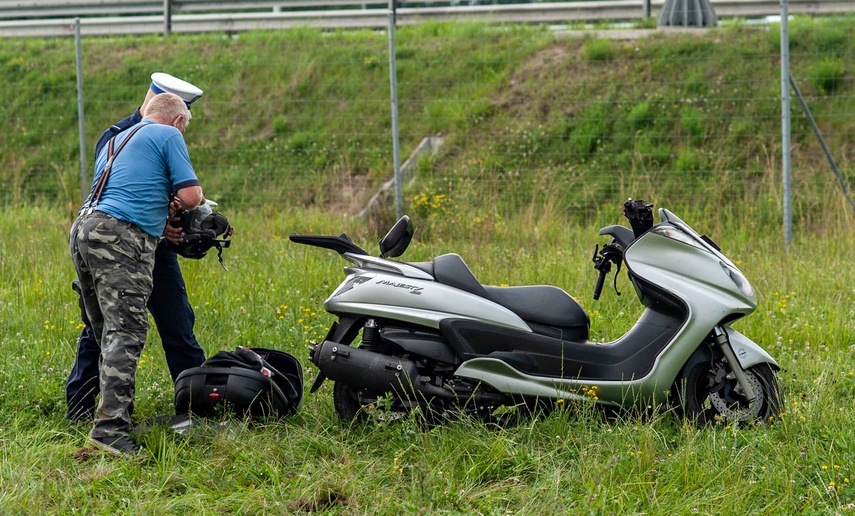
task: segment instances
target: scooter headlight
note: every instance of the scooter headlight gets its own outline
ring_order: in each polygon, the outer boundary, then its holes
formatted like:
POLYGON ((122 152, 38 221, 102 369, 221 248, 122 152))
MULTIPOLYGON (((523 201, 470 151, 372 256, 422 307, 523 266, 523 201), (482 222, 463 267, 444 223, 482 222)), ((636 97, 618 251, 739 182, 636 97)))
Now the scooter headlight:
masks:
POLYGON ((720 261, 720 265, 724 271, 737 287, 742 294, 749 298, 754 297, 754 290, 750 283, 740 271, 720 261))

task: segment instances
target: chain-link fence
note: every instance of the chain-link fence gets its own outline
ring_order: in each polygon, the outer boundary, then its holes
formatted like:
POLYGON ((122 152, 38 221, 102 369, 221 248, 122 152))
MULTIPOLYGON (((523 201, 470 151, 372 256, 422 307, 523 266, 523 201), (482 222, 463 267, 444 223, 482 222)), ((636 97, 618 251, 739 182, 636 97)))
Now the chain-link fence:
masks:
MULTIPOLYGON (((781 101, 780 34, 778 25, 730 21, 710 30, 674 31, 652 29, 577 31, 542 26, 433 23, 401 27, 396 30, 397 91, 401 161, 405 160, 429 137, 434 145, 411 163, 415 180, 403 186, 404 210, 425 217, 479 216, 497 218, 526 210, 555 215, 590 216, 630 195, 726 218, 746 216, 761 226, 778 226, 781 219, 781 101)), ((94 143, 103 130, 142 103, 151 72, 166 71, 196 84, 206 92, 196 104, 186 137, 194 163, 209 197, 236 207, 317 205, 358 215, 393 173, 388 37, 384 31, 326 31, 303 28, 243 33, 82 39, 82 57, 86 161, 92 167, 94 143)), ((0 136, 4 205, 30 202, 59 203, 73 211, 81 196, 74 41, 48 38, 1 41, 4 132, 0 136)), ((848 182, 855 132, 853 77, 855 70, 855 18, 798 18, 790 22, 790 68, 844 179, 848 182)), ((792 110, 792 157, 795 223, 816 229, 850 223, 851 210, 807 119, 795 101, 792 110)), ((379 203, 389 210, 390 198, 379 203)))

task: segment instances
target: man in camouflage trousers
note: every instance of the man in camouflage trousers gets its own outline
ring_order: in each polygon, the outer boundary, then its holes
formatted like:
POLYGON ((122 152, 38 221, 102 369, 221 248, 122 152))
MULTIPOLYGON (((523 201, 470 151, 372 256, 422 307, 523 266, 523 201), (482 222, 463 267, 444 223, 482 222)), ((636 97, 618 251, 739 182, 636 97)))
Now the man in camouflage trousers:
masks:
MULTIPOLYGON (((167 224, 161 241, 155 252, 152 289, 147 305, 160 337, 169 372, 173 383, 184 370, 200 366, 205 360, 205 354, 194 333, 195 315, 189 301, 177 254, 169 243, 178 244, 183 241, 182 228, 167 224)), ((94 417, 99 391, 99 372, 100 350, 81 301, 81 318, 84 325, 77 343, 75 359, 66 383, 67 420, 91 422, 94 417)), ((143 120, 142 113, 150 101, 157 95, 165 92, 180 95, 192 114, 192 106, 203 94, 202 90, 190 83, 163 72, 151 73, 151 81, 142 104, 129 116, 113 124, 103 132, 95 147, 95 160, 112 137, 132 128, 143 120)), ((75 281, 71 285, 79 293, 79 282, 75 281)))
POLYGON ((164 93, 154 98, 147 106, 140 123, 119 135, 99 153, 95 166, 95 175, 90 196, 70 230, 69 247, 80 285, 84 307, 101 350, 99 376, 101 396, 88 442, 113 455, 136 455, 140 450, 130 438, 130 407, 134 400, 135 374, 148 330, 146 304, 152 289, 152 273, 155 249, 163 232, 170 208, 192 209, 205 201, 182 135, 191 116, 182 98, 170 93, 164 93))

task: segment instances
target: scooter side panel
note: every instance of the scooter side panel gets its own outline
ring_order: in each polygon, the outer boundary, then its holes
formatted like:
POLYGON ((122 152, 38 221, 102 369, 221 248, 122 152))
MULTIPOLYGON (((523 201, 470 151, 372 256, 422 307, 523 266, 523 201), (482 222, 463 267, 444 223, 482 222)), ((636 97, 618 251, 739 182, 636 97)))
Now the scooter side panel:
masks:
POLYGON ((757 302, 755 297, 747 297, 741 293, 720 265, 721 260, 711 253, 675 240, 653 233, 648 233, 633 244, 625 253, 625 261, 632 274, 641 278, 670 292, 711 319, 717 319, 716 323, 732 313, 747 314, 755 311, 757 302))
POLYGON ((520 372, 501 360, 489 358, 477 358, 464 363, 453 373, 457 376, 483 381, 499 391, 505 393, 533 397, 582 399, 578 386, 564 386, 559 379, 531 376, 520 372))
POLYGON ((647 379, 657 385, 671 385, 690 356, 705 339, 716 325, 729 318, 752 313, 756 307, 756 298, 743 295, 721 267, 719 258, 712 253, 657 234, 649 232, 631 245, 625 255, 627 267, 636 280, 636 286, 643 303, 662 301, 673 303, 677 300, 687 309, 686 323, 678 334, 657 359, 651 377, 647 379), (658 291, 653 291, 644 284, 657 286, 658 291), (662 261, 667 256, 667 262, 662 261))
POLYGON ((433 277, 426 272, 421 270, 406 263, 365 255, 358 255, 350 253, 345 253, 344 257, 356 264, 361 268, 371 268, 389 271, 393 273, 409 278, 417 278, 432 281, 433 277))
MULTIPOLYGON (((572 400, 593 400, 595 395, 598 403, 616 406, 628 406, 635 405, 639 399, 651 400, 657 397, 657 387, 653 382, 628 378, 624 381, 616 381, 594 382, 570 378, 560 378, 538 377, 522 373, 503 361, 491 358, 479 358, 466 361, 455 371, 454 375, 484 382, 501 392, 512 395, 572 400)), ((661 399, 665 398, 670 385, 665 385, 662 390, 661 399)))
POLYGON ((440 321, 450 318, 474 320, 527 332, 532 331, 520 317, 506 308, 487 299, 429 280, 418 278, 407 278, 379 271, 353 268, 343 284, 325 303, 325 309, 331 313, 344 313, 400 320, 437 329, 440 321))
POLYGON ((475 321, 458 319, 443 321, 440 325, 440 331, 455 350, 466 360, 488 357, 502 360, 521 372, 540 377, 568 377, 586 380, 597 379, 618 381, 630 376, 637 378, 645 377, 652 372, 657 358, 674 337, 682 325, 682 318, 652 310, 648 308, 631 329, 617 341, 607 344, 597 344, 585 341, 570 341, 533 333, 526 333, 484 324, 475 321))

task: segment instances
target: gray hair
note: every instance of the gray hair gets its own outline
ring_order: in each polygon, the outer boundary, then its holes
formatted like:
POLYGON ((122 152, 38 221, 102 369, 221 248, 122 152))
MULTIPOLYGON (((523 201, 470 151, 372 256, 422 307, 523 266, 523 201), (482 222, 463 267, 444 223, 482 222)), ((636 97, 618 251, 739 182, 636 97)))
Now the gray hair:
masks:
POLYGON ((156 117, 162 119, 169 124, 179 116, 183 116, 185 121, 190 121, 190 113, 183 99, 177 95, 165 92, 157 95, 149 101, 145 109, 144 117, 149 118, 156 117))

